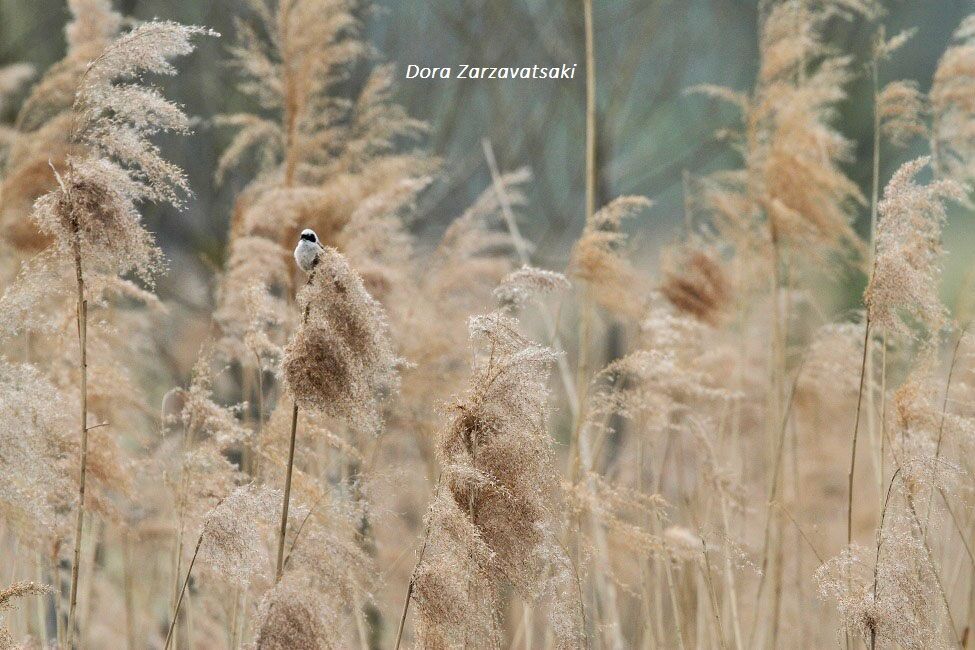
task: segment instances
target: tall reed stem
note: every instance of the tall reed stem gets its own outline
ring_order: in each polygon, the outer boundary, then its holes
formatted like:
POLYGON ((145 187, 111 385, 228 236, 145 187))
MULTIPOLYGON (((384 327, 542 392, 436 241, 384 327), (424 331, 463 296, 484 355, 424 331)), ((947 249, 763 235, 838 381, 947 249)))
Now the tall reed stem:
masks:
MULTIPOLYGON (((881 120, 879 108, 879 67, 877 57, 873 56, 871 63, 871 72, 873 87, 873 142, 870 217, 870 234, 868 268, 873 268, 876 251, 876 234, 878 217, 880 170, 881 120)), ((867 394, 867 422, 868 436, 877 449, 877 463, 878 495, 884 495, 884 478, 883 433, 878 436, 876 429, 875 398, 874 383, 875 379, 874 366, 874 354, 872 350, 867 353, 865 369, 867 376, 866 386, 867 394)))
MULTIPOLYGON (((180 472, 180 478, 177 491, 176 534, 173 556, 172 589, 170 596, 170 605, 172 612, 176 611, 176 604, 179 594, 183 552, 183 544, 185 528, 185 517, 189 479, 188 454, 193 442, 193 429, 184 423, 182 427, 183 431, 180 472)), ((174 648, 178 647, 178 639, 174 644, 174 648)))
POLYGON ((80 383, 80 472, 72 567, 68 619, 66 634, 66 647, 70 650, 72 646, 76 614, 85 502, 88 446, 87 405, 87 301, 85 297, 85 284, 82 265, 80 234, 78 223, 73 221, 73 248, 77 289, 77 322, 80 350, 79 361, 80 383))
MULTIPOLYGON (((586 223, 591 224, 595 213, 596 205, 597 164, 596 157, 596 72, 592 0, 583 0, 586 71, 586 143, 585 148, 586 170, 586 194, 585 199, 586 223)), ((572 482, 578 481, 587 471, 592 471, 593 458, 585 436, 585 411, 589 366, 589 349, 593 312, 590 292, 591 288, 587 286, 582 299, 579 344, 579 356, 576 385, 579 392, 579 413, 575 423, 572 442, 572 482)), ((609 644, 613 649, 624 647, 619 613, 614 586, 604 580, 608 570, 608 553, 606 535, 595 518, 591 518, 596 552, 594 556, 597 562, 595 586, 596 596, 605 609, 606 626, 611 634, 609 644)), ((581 521, 576 527, 581 530, 581 521)))
POLYGON ((673 614, 674 625, 678 643, 680 650, 685 650, 685 645, 683 629, 681 622, 683 616, 681 610, 672 571, 670 558, 665 558, 661 561, 664 565, 666 578, 673 614))
POLYGON ((293 470, 296 435, 298 412, 299 408, 296 400, 293 407, 289 448, 289 453, 286 474, 280 529, 278 539, 278 543, 276 573, 276 580, 280 580, 284 566, 284 548, 287 526, 293 470))
MULTIPOLYGON (((481 142, 492 179, 492 184, 498 197, 504 219, 521 264, 526 266, 531 264, 528 244, 522 236, 513 212, 509 198, 489 139, 485 138, 481 142)), ((560 353, 557 358, 557 365, 573 420, 577 419, 580 411, 578 390, 565 355, 560 353)), ((558 333, 557 323, 548 310, 543 308, 539 310, 550 344, 556 350, 560 352, 564 349, 558 333)))
MULTIPOLYGON (((423 542, 419 552, 417 561, 411 575, 408 586, 396 638, 395 650, 399 650, 405 625, 408 615, 412 595, 415 585, 415 581, 417 572, 422 563, 428 543, 431 530, 429 520, 428 520, 425 530, 423 542)), ((442 479, 442 473, 440 474, 434 494, 434 500, 438 498, 442 479)))
MULTIPOLYGON (((967 330, 967 326, 960 331, 954 346, 947 376, 945 389, 942 406, 934 460, 933 472, 937 473, 942 446, 944 429, 951 384, 958 357, 959 350, 967 330)), ((929 493, 928 498, 922 535, 926 536, 929 524, 933 497, 936 487, 932 487, 929 493)))
MULTIPOLYGON (((276 581, 280 580, 284 567, 284 548, 287 526, 293 470, 297 425, 299 407, 296 399, 293 408, 290 434, 289 451, 285 482, 281 521, 278 542, 276 573, 276 581)), ((306 305, 303 313, 302 326, 306 325, 310 312, 310 305, 306 305)), ((312 283, 314 276, 312 272, 308 279, 306 285, 312 283)))
POLYGON ((133 578, 132 555, 132 544, 129 531, 127 530, 123 533, 122 546, 123 580, 123 589, 126 623, 126 641, 128 650, 133 650, 137 647, 136 638, 136 613, 133 578))
POLYGON ((874 101, 873 133, 872 171, 870 217, 870 252, 869 265, 871 268, 876 252, 876 234, 878 218, 879 190, 879 173, 881 126, 878 102, 879 102, 879 78, 878 63, 875 57, 871 64, 874 101))
POLYGON ((179 613, 179 610, 189 582, 193 568, 195 564, 205 531, 205 530, 200 533, 195 549, 188 567, 186 576, 182 584, 176 603, 164 646, 164 650, 169 650, 179 613))
MULTIPOLYGON (((776 440, 773 470, 768 489, 763 543, 762 562, 756 599, 760 600, 763 593, 768 571, 768 560, 773 539, 772 534, 772 523, 776 520, 774 507, 778 502, 778 496, 783 456, 788 426, 794 402, 795 395, 807 356, 803 355, 796 370, 789 394, 786 400, 781 418, 776 440)), ((754 626, 749 635, 751 640, 754 635, 754 626)))
POLYGON ((856 412, 851 444, 850 463, 848 478, 847 528, 847 544, 852 543, 852 517, 854 478, 856 463, 856 454, 858 435, 862 406, 862 401, 868 353, 870 346, 869 340, 870 332, 870 321, 868 317, 865 321, 865 332, 861 365, 861 374, 859 386, 856 412))
POLYGON ((262 361, 260 355, 255 352, 256 361, 257 387, 257 420, 255 430, 255 440, 251 456, 250 472, 254 479, 259 479, 261 449, 264 419, 264 393, 262 361))
MULTIPOLYGON (((592 0, 582 0, 584 17, 586 73, 586 125, 585 158, 586 175, 585 180, 585 217, 587 225, 591 222, 595 213, 596 173, 596 107, 595 84, 595 61, 592 4, 592 0)), ((589 289, 585 288, 580 307, 581 314, 580 319, 578 356, 576 384, 579 395, 579 406, 571 441, 572 451, 570 458, 573 482, 578 479, 581 467, 579 439, 584 419, 584 405, 586 390, 589 359, 589 339, 591 332, 592 310, 589 289)))
MULTIPOLYGON (((872 591, 874 604, 878 598, 879 566, 880 556, 883 540, 883 528, 890 499, 895 481, 901 471, 899 466, 892 475, 883 503, 880 515, 880 522, 877 531, 877 537, 872 591)), ((871 626, 870 635, 870 649, 874 650, 876 646, 876 629, 871 626)))
MULTIPOLYGON (((49 598, 49 594, 39 594, 36 599, 36 621, 38 636, 40 637, 41 647, 45 648, 49 647, 46 620, 49 598)), ((47 582, 44 575, 44 557, 39 551, 35 553, 35 567, 36 581, 43 584, 47 582)))
POLYGON ((714 633, 716 636, 721 650, 727 650, 727 646, 725 642, 722 623, 721 621, 720 610, 711 575, 712 569, 706 543, 706 541, 703 545, 702 555, 704 560, 703 565, 698 567, 703 575, 708 594, 714 625, 714 633))
POLYGON ((586 213, 587 223, 595 213, 596 198, 595 196, 596 184, 596 111, 595 74, 595 59, 592 0, 583 0, 585 43, 586 71, 586 196, 586 213))

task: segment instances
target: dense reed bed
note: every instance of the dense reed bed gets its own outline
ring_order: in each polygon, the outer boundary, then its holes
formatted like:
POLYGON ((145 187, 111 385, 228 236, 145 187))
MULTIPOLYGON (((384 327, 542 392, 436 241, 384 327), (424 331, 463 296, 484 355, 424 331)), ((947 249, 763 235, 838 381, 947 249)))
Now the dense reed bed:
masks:
POLYGON ((234 33, 123 16, 106 0, 68 0, 67 55, 44 72, 20 64, 0 69, 0 103, 17 109, 0 135, 0 648, 681 648, 944 648, 975 645, 975 350, 970 273, 956 305, 942 302, 943 231, 948 218, 970 218, 975 170, 975 15, 960 23, 931 80, 888 79, 887 66, 913 33, 886 34, 883 8, 873 0, 772 0, 759 3, 759 63, 752 87, 694 86, 681 101, 724 105, 715 136, 736 154, 737 164, 704 176, 684 175, 683 235, 665 246, 656 269, 633 256, 626 235, 655 212, 653 197, 619 196, 599 206, 597 85, 605 80, 591 0, 582 0, 586 138, 575 153, 586 160, 585 225, 568 254, 541 252, 521 234, 531 170, 500 168, 491 141, 481 143, 491 184, 432 242, 414 235, 416 204, 451 172, 425 149, 426 127, 395 102, 394 73, 363 35, 370 13, 354 0, 252 0, 242 4, 234 33), (241 180, 207 312, 165 347, 149 332, 183 322, 153 290, 167 263, 142 218, 148 203, 192 203, 191 187, 241 180), (165 77, 193 64, 196 43, 218 37, 250 110, 201 118, 231 136, 213 178, 189 178, 165 157, 158 135, 192 138, 196 122, 164 94, 165 77), (837 120, 850 83, 862 76, 872 84, 872 157, 860 160, 837 120), (849 23, 875 34, 870 52, 843 52, 828 40, 834 26, 849 23), (305 228, 322 243, 306 273, 291 255, 305 228), (853 311, 837 309, 838 286, 853 282, 863 291, 853 311), (182 383, 161 359, 195 356, 192 373, 182 383), (854 164, 872 169, 872 186, 862 189, 847 175, 854 164), (927 156, 904 161, 906 145, 927 148, 927 156), (887 179, 881 158, 904 163, 887 179))

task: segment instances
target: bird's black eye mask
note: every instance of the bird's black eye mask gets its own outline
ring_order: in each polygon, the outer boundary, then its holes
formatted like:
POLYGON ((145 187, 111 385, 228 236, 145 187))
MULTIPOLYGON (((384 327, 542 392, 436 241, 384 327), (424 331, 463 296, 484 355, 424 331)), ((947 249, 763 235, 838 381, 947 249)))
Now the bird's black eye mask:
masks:
POLYGON ((300 239, 312 242, 314 243, 316 241, 316 237, 314 233, 303 233, 300 235, 300 239))

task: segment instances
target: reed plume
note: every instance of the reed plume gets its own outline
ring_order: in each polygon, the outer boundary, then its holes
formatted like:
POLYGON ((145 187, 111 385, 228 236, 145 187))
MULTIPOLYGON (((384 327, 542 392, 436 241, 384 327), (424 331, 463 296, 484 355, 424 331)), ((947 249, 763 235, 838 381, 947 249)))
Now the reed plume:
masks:
POLYGON ((677 309, 711 325, 717 325, 726 314, 731 298, 731 290, 729 274, 722 261, 715 252, 702 248, 688 248, 684 250, 674 251, 662 264, 664 276, 660 291, 677 309))
MULTIPOLYGON (((419 637, 426 647, 451 647, 461 642, 489 647, 498 641, 498 625, 494 608, 504 584, 534 598, 543 596, 549 601, 553 627, 559 646, 578 647, 581 631, 570 561, 558 541, 557 505, 560 493, 551 449, 543 434, 547 399, 546 376, 555 359, 553 351, 532 342, 519 333, 517 320, 499 311, 470 319, 470 328, 477 352, 469 388, 447 406, 449 418, 437 448, 443 465, 442 489, 437 492, 426 516, 429 533, 424 556, 411 577, 411 594, 417 605, 419 637)), ((564 283, 547 274, 548 280, 564 283)))
POLYGON ((362 636, 363 628, 362 612, 374 596, 376 567, 360 541, 361 503, 340 500, 326 494, 303 518, 286 558, 286 572, 264 595, 257 609, 255 623, 258 648, 325 647, 365 647, 372 641, 362 636))
POLYGON ((934 166, 940 172, 966 183, 971 182, 975 176, 975 137, 972 126, 975 115, 975 107, 971 99, 975 83, 975 15, 970 15, 963 20, 953 34, 951 43, 942 56, 935 71, 929 95, 932 114, 932 122, 930 147, 934 166))
POLYGON ((920 543, 910 532, 910 524, 904 520, 887 522, 882 539, 882 552, 877 565, 873 566, 874 551, 857 546, 850 547, 821 566, 816 573, 820 596, 836 604, 845 628, 868 644, 881 640, 912 648, 947 647, 937 627, 931 619, 931 613, 939 608, 937 591, 931 571, 920 558, 923 553, 920 543))
POLYGON ((644 309, 643 298, 644 290, 632 265, 618 250, 627 237, 620 229, 623 220, 637 215, 652 205, 650 201, 642 197, 619 197, 593 214, 586 224, 583 234, 576 243, 571 254, 570 268, 574 276, 586 282, 593 287, 593 295, 598 304, 611 312, 625 316, 638 317, 644 309))
POLYGON ((19 109, 13 126, 9 132, 10 147, 5 160, 3 178, 0 188, 0 232, 8 243, 24 253, 37 253, 51 242, 29 217, 35 200, 56 188, 57 184, 51 172, 51 166, 63 173, 70 155, 84 155, 83 146, 77 142, 73 132, 76 127, 73 108, 80 83, 88 66, 119 34, 122 28, 123 16, 114 10, 108 0, 72 0, 67 3, 72 18, 65 27, 67 51, 63 59, 49 68, 32 87, 19 109))
POLYGON ((270 520, 277 498, 276 494, 266 489, 249 485, 239 487, 218 502, 203 520, 200 534, 176 600, 164 647, 168 650, 173 637, 181 605, 195 565, 198 559, 216 576, 240 586, 245 586, 261 577, 266 565, 265 535, 259 526, 270 520))
POLYGON ((116 277, 134 272, 147 282, 159 267, 161 257, 148 232, 141 226, 136 203, 146 200, 179 203, 178 192, 188 190, 183 172, 163 159, 148 137, 164 131, 187 132, 188 120, 179 107, 163 98, 158 90, 127 82, 145 73, 175 74, 169 59, 192 52, 191 38, 207 33, 205 29, 155 21, 141 25, 106 46, 86 68, 79 81, 71 112, 70 140, 84 148, 85 153, 68 159, 64 176, 58 174, 58 188, 38 199, 31 217, 42 233, 52 238, 52 247, 62 258, 73 258, 77 289, 77 317, 80 342, 80 472, 68 625, 68 644, 74 631, 88 458, 87 319, 89 300, 86 283, 99 276, 116 277))
POLYGON ((294 401, 291 435, 278 548, 277 575, 280 579, 284 566, 284 544, 286 535, 297 422, 299 407, 346 419, 353 426, 370 433, 377 432, 380 424, 379 400, 397 385, 396 358, 392 351, 385 314, 380 305, 366 292, 362 280, 338 251, 329 248, 323 250, 308 282, 299 294, 298 303, 304 315, 300 326, 285 349, 282 365, 285 384, 294 401))
POLYGON ((845 97, 845 87, 851 79, 850 58, 838 55, 825 41, 827 24, 838 15, 848 18, 875 13, 877 6, 872 2, 849 4, 842 2, 809 3, 798 0, 770 4, 762 19, 759 45, 760 67, 756 84, 750 95, 708 84, 690 89, 733 106, 741 115, 741 126, 727 135, 743 157, 744 167, 734 173, 720 172, 713 177, 721 191, 711 196, 712 209, 729 217, 731 229, 754 238, 757 234, 750 224, 765 221, 765 255, 796 249, 813 256, 858 244, 850 223, 850 208, 865 200, 856 185, 845 174, 841 165, 851 157, 851 144, 833 125, 836 107, 845 97))
POLYGON ((417 135, 423 127, 391 99, 392 81, 391 67, 377 65, 352 96, 339 101, 335 94, 350 69, 368 57, 369 49, 363 41, 355 3, 344 0, 288 0, 272 3, 256 0, 249 4, 252 21, 240 19, 236 22, 238 44, 231 49, 231 63, 240 74, 239 89, 253 100, 255 112, 220 116, 218 123, 235 131, 234 138, 225 150, 217 170, 218 179, 253 153, 259 164, 259 173, 239 199, 231 227, 230 254, 220 295, 220 322, 228 333, 237 337, 248 319, 245 307, 239 304, 242 288, 259 282, 272 296, 280 286, 296 286, 287 248, 303 227, 314 228, 324 242, 333 244, 360 202, 397 186, 404 179, 426 176, 432 167, 422 154, 401 154, 394 152, 394 142, 417 135))
POLYGON ((945 309, 938 298, 937 289, 941 272, 941 236, 946 214, 945 202, 965 200, 963 187, 951 180, 936 180, 926 185, 917 184, 916 177, 929 162, 930 158, 919 158, 904 165, 895 173, 885 189, 883 199, 879 204, 879 218, 877 236, 877 254, 873 271, 864 295, 868 322, 900 334, 909 332, 905 316, 913 318, 931 332, 937 331, 945 321, 945 309))
MULTIPOLYGON (((40 596, 48 594, 52 591, 49 586, 40 584, 30 581, 21 581, 12 584, 5 588, 0 590, 0 614, 5 613, 14 607, 17 600, 31 596, 40 596)), ((0 648, 14 650, 15 646, 8 630, 4 626, 0 628, 0 648)), ((4 619, 0 618, 0 626, 3 624, 4 619)))

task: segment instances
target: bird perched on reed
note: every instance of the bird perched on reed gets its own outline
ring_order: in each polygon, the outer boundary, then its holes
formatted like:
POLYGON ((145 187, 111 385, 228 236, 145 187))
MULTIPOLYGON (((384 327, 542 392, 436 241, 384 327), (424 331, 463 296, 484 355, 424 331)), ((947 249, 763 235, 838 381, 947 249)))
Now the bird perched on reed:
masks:
POLYGON ((305 229, 301 232, 298 244, 294 251, 294 257, 300 269, 307 273, 311 273, 319 261, 319 256, 324 250, 320 243, 316 234, 312 229, 305 229))

